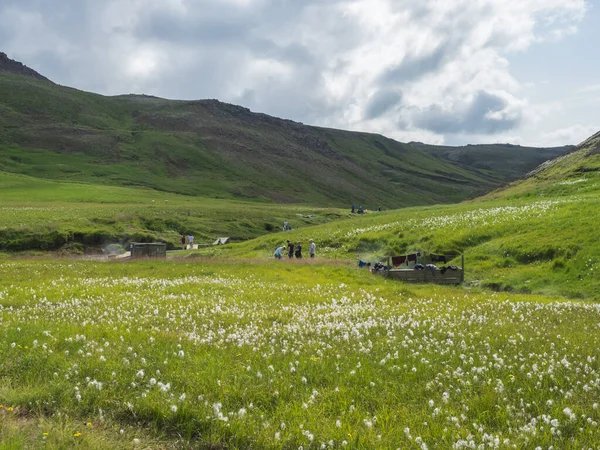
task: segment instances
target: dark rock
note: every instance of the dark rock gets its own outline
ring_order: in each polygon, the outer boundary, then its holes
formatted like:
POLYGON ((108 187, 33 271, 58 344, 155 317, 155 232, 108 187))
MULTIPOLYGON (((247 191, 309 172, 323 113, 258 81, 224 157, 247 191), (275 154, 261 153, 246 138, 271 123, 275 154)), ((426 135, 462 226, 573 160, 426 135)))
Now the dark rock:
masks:
POLYGON ((4 53, 0 51, 0 72, 10 73, 20 75, 31 77, 40 80, 52 83, 51 81, 34 70, 28 67, 17 61, 11 59, 4 53))

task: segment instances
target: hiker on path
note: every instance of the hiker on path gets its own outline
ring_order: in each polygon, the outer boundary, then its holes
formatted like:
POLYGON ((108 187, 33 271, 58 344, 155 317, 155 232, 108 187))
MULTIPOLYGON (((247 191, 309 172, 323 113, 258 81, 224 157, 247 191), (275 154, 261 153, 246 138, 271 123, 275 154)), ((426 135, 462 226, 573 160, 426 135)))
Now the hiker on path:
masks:
POLYGON ((351 209, 351 213, 355 213, 355 206, 356 205, 352 204, 351 209))
POLYGON ((294 257, 294 243, 289 240, 287 240, 288 257, 291 259, 294 257))
POLYGON ((283 227, 283 231, 287 231, 288 227, 288 221, 286 221, 288 220, 284 221, 283 227))
POLYGON ((283 252, 286 247, 284 246, 280 246, 275 250, 274 255, 275 258, 281 260, 282 258, 283 252))
POLYGON ((298 259, 302 259, 302 246, 300 242, 299 241, 296 245, 295 252, 295 257, 298 259))
POLYGON ((310 239, 309 242, 310 242, 309 251, 310 258, 314 258, 315 256, 316 249, 316 245, 313 240, 314 239, 310 239))
POLYGON ((182 235, 181 239, 180 241, 184 251, 186 248, 186 239, 185 235, 182 235))
POLYGON ((194 236, 189 234, 188 239, 189 248, 192 249, 194 248, 194 236))

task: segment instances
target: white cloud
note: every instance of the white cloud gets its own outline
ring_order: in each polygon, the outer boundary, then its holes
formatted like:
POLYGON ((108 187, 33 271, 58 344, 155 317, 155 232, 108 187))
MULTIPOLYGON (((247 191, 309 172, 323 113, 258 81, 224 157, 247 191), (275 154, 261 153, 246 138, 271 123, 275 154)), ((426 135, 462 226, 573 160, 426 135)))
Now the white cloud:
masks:
POLYGON ((586 94, 598 92, 600 92, 600 84, 591 84, 593 85, 588 85, 578 89, 576 93, 586 94))
POLYGON ((555 145, 556 142, 579 144, 598 131, 598 125, 585 125, 577 124, 567 127, 558 129, 547 133, 541 134, 538 143, 542 146, 548 146, 555 145))
MULTIPOLYGON (((557 40, 575 32, 587 9, 586 0, 421 0, 310 0, 282 2, 277 0, 115 0, 66 0, 59 2, 5 0, 0 8, 0 46, 59 83, 109 94, 140 92, 173 98, 215 98, 244 105, 258 111, 319 125, 377 132, 403 140, 420 140, 440 143, 457 137, 510 136, 520 139, 515 130, 523 124, 540 122, 540 110, 523 97, 524 87, 511 75, 510 54, 526 51, 539 42, 557 40), (38 30, 34 36, 24 30, 38 30)), ((573 137, 578 132, 566 133, 560 136, 573 137)))

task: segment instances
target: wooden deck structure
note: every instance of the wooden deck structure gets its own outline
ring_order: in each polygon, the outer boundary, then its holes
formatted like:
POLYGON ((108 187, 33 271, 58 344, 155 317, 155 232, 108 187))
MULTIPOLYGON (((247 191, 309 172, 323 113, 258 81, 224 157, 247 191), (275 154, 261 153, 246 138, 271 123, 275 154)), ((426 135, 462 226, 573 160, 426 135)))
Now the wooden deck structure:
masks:
MULTIPOLYGON (((461 266, 454 269, 447 268, 443 270, 439 268, 434 269, 426 267, 420 270, 412 268, 394 268, 382 270, 371 270, 376 274, 383 276, 386 278, 407 282, 416 283, 454 284, 460 284, 464 282, 464 255, 461 255, 461 266)), ((425 256, 420 258, 419 264, 431 264, 431 260, 425 256)), ((447 255, 448 260, 455 259, 459 255, 447 255)), ((387 267, 391 267, 388 260, 387 267)))

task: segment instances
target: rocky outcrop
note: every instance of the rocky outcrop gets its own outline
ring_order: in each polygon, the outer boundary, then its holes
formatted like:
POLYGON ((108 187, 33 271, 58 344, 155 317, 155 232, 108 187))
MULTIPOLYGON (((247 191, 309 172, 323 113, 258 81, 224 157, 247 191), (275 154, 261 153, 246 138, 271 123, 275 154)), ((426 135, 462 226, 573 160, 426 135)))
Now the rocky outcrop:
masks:
POLYGON ((594 135, 583 142, 579 146, 579 148, 587 149, 587 151, 590 156, 600 153, 600 131, 594 135))
POLYGON ((9 73, 26 76, 52 83, 51 81, 34 70, 28 67, 17 61, 11 59, 4 53, 0 51, 0 73, 9 73))

